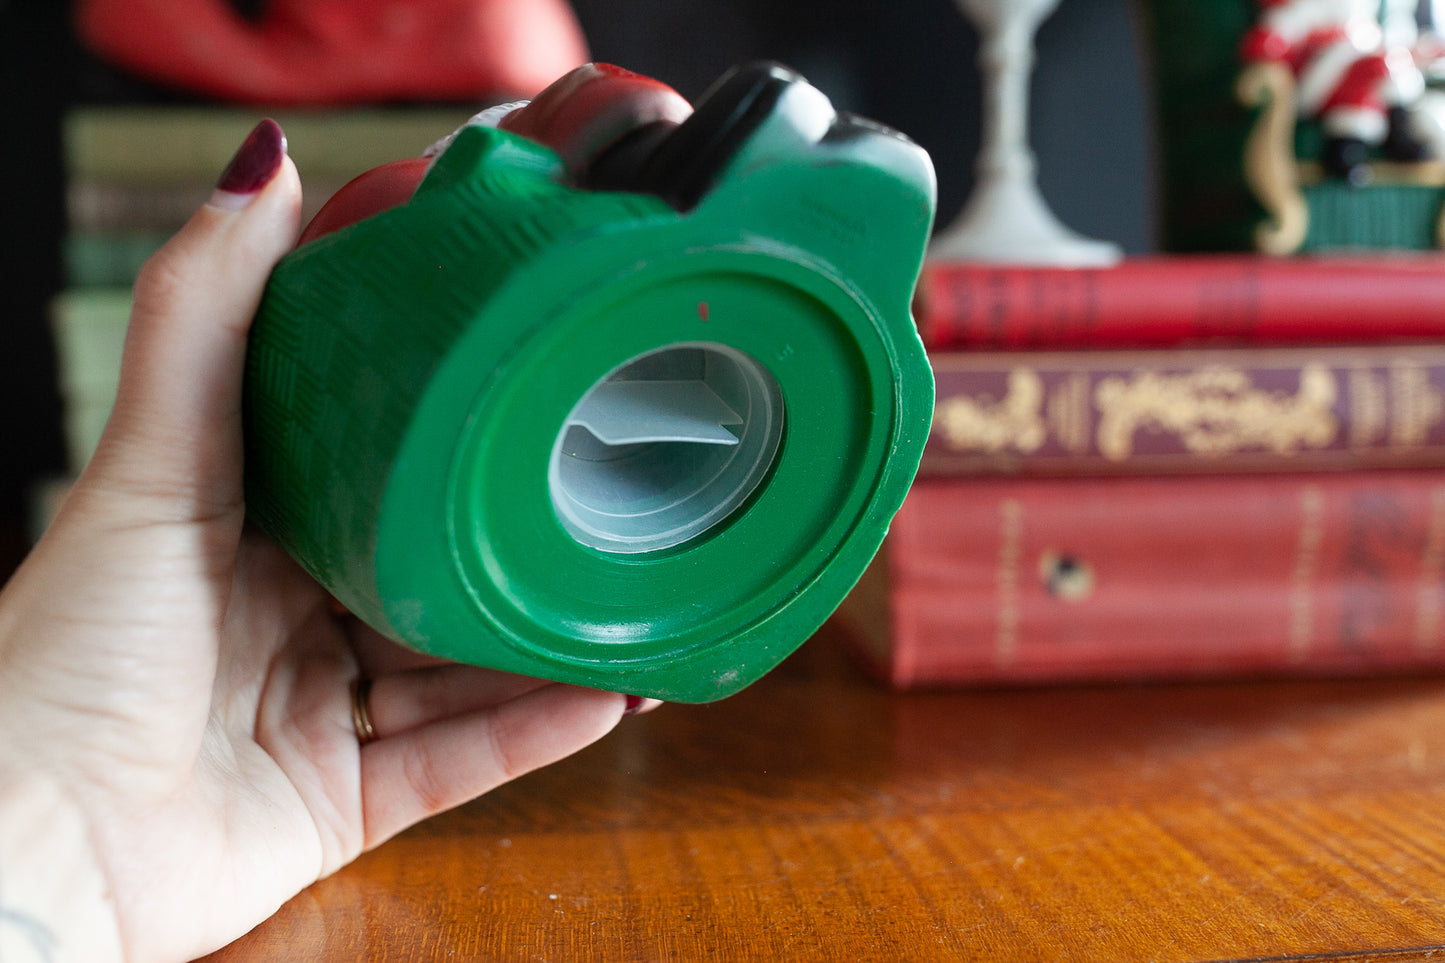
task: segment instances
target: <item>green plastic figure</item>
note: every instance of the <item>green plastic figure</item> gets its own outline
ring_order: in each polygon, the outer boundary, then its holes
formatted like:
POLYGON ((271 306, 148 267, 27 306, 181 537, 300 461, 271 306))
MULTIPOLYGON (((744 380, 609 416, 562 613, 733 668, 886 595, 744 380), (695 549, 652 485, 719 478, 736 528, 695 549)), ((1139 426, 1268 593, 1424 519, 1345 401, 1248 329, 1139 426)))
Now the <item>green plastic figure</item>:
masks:
POLYGON ((787 69, 765 63, 731 71, 681 120, 666 115, 608 137, 568 114, 596 116, 612 85, 658 83, 607 67, 582 68, 495 126, 468 125, 428 162, 403 166, 425 175, 408 200, 305 241, 275 271, 252 333, 246 388, 248 509, 346 607, 378 630, 424 653, 540 677, 686 703, 730 696, 778 664, 829 617, 873 557, 915 474, 932 418, 933 380, 909 307, 935 211, 935 179, 926 152, 897 132, 836 112, 823 94, 787 69))

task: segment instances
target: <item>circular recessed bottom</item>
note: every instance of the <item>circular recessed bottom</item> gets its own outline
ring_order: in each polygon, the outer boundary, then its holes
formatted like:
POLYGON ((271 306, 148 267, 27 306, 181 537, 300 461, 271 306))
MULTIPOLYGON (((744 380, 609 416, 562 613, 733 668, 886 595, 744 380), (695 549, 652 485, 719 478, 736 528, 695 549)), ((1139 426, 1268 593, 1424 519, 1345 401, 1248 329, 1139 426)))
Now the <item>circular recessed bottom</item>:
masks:
POLYGON ((585 393, 568 416, 554 444, 547 474, 552 505, 565 528, 578 542, 606 553, 633 554, 671 548, 691 541, 723 521, 750 497, 767 475, 781 443, 784 419, 781 391, 769 371, 746 354, 718 343, 696 342, 673 345, 640 355, 614 369, 585 393))

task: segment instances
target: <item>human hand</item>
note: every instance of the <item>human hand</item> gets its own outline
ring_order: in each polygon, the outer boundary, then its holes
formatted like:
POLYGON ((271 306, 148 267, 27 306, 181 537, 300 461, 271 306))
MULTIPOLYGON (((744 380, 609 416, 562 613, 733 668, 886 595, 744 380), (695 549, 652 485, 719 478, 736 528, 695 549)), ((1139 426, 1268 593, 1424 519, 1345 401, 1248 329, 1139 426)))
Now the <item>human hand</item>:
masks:
POLYGON ((579 749, 606 734, 639 699, 410 657, 333 607, 327 594, 266 537, 244 525, 240 386, 247 331, 270 269, 297 238, 301 187, 278 127, 266 121, 246 142, 213 198, 145 268, 139 278, 116 406, 99 447, 46 535, 0 595, 0 959, 182 960, 214 950, 250 929, 302 888, 415 822, 579 749), (369 707, 377 738, 363 746, 353 724, 352 684, 371 679, 369 707))

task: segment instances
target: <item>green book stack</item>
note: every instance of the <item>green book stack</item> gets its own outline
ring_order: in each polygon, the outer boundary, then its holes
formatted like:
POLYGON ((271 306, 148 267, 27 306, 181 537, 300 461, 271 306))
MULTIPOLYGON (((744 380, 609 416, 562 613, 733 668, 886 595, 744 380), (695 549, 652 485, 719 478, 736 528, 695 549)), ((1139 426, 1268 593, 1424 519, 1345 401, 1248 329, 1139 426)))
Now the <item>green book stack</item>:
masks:
POLYGON ((69 289, 56 297, 50 308, 57 354, 59 360, 58 385, 63 407, 63 425, 68 463, 75 472, 86 463, 93 452, 107 420, 117 388, 120 360, 131 304, 129 288, 110 288, 69 289))
MULTIPOLYGON (((68 180, 66 202, 69 232, 64 250, 68 283, 77 286, 129 286, 140 264, 206 200, 218 175, 261 114, 232 107, 97 106, 77 108, 66 118, 64 136, 68 180)), ((345 181, 381 163, 416 155, 466 119, 466 108, 399 108, 274 113, 288 134, 288 149, 304 183, 304 216, 310 217, 345 181)))
MULTIPOLYGON (((235 107, 106 105, 76 107, 64 120, 67 228, 64 250, 67 289, 52 303, 52 320, 59 364, 68 457, 71 471, 77 473, 91 455, 108 416, 117 383, 121 350, 130 309, 130 290, 140 266, 207 200, 221 171, 264 112, 235 107)), ((465 121, 470 112, 466 104, 453 107, 402 107, 270 112, 288 134, 288 151, 301 173, 304 194, 303 218, 309 219, 340 186, 372 166, 415 155, 465 121)))

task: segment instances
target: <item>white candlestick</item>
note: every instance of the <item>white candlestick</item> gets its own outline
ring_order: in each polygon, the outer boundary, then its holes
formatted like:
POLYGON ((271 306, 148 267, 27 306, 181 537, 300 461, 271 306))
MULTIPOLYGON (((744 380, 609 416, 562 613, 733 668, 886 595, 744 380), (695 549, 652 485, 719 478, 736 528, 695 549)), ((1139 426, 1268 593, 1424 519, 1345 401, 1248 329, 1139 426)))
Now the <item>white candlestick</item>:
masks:
POLYGON ((1039 23, 1053 11, 1059 0, 954 0, 979 31, 981 39, 979 61, 984 82, 983 141, 976 164, 976 185, 960 216, 934 239, 929 254, 935 259, 1080 266, 1110 265, 1123 255, 1117 244, 1083 237, 1061 224, 1049 209, 1037 186, 1036 161, 1027 141, 1029 86, 1034 60, 1033 38, 1039 23))

